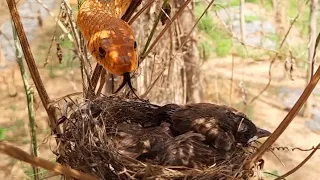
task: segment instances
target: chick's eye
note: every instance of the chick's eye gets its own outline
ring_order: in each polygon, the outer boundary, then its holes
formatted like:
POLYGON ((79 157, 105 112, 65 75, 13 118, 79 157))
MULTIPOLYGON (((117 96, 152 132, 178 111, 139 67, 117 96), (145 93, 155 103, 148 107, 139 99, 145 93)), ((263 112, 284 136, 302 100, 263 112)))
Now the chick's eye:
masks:
POLYGON ((134 42, 134 49, 138 48, 137 47, 137 44, 135 40, 134 42))
POLYGON ((105 57, 106 53, 106 52, 103 48, 99 47, 99 54, 101 57, 105 57))
POLYGON ((249 139, 253 137, 253 135, 249 133, 245 133, 247 134, 244 134, 245 139, 249 139))

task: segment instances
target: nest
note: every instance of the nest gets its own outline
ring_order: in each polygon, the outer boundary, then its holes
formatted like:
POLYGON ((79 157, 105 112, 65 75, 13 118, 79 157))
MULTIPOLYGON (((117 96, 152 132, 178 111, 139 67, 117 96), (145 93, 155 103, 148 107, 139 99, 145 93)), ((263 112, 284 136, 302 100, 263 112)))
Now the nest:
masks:
POLYGON ((208 180, 215 179, 246 179, 253 175, 252 171, 247 171, 242 169, 245 159, 254 152, 256 148, 239 146, 230 152, 221 152, 208 145, 199 142, 203 141, 203 137, 199 134, 191 132, 186 133, 182 136, 174 137, 170 132, 170 124, 165 123, 161 123, 155 113, 160 106, 152 104, 147 101, 121 98, 116 96, 110 96, 108 97, 98 97, 97 99, 83 103, 69 116, 63 124, 63 132, 61 136, 61 145, 59 151, 58 162, 102 179, 198 179, 208 180), (187 150, 179 156, 173 152, 180 152, 187 150), (187 166, 183 166, 185 161, 192 162, 187 166), (156 153, 148 153, 156 148, 156 153), (169 161, 162 161, 166 159, 169 161))

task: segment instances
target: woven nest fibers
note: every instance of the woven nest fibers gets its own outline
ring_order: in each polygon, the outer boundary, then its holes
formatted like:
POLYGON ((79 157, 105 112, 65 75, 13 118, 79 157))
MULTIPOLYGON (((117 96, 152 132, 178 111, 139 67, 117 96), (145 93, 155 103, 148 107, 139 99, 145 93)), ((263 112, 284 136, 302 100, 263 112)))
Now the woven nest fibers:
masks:
MULTIPOLYGON (((61 145, 59 151, 58 162, 105 180, 116 179, 210 179, 247 179, 253 175, 252 171, 246 171, 242 169, 244 160, 257 149, 246 143, 241 143, 244 138, 252 138, 253 134, 243 136, 239 133, 245 121, 249 121, 241 113, 237 113, 230 107, 207 104, 197 104, 188 106, 180 106, 172 104, 161 106, 155 105, 143 100, 127 99, 114 96, 98 98, 75 106, 79 107, 63 123, 63 131, 61 137, 61 145)), ((252 134, 257 133, 255 128, 252 134)))

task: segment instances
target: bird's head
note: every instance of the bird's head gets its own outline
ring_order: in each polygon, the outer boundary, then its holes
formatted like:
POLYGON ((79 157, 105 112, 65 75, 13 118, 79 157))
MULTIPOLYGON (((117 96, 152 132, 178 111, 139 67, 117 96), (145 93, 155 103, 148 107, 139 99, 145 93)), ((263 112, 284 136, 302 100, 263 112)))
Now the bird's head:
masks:
POLYGON ((237 131, 235 135, 236 142, 244 144, 247 144, 257 139, 269 136, 271 134, 269 131, 256 127, 257 126, 248 119, 243 117, 241 117, 241 119, 239 122, 237 131))

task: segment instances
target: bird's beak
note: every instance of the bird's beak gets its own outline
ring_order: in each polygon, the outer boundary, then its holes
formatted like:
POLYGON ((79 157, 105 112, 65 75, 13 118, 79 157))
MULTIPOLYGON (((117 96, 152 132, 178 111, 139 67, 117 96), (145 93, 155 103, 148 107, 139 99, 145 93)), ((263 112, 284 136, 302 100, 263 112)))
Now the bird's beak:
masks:
POLYGON ((272 133, 268 131, 257 127, 257 135, 256 133, 257 139, 270 136, 272 133))
POLYGON ((247 141, 248 144, 251 143, 251 142, 256 140, 260 138, 267 137, 271 135, 271 132, 268 131, 257 127, 257 134, 251 138, 247 141))
POLYGON ((253 141, 257 140, 258 138, 256 135, 254 136, 247 141, 248 144, 252 142, 253 141))

